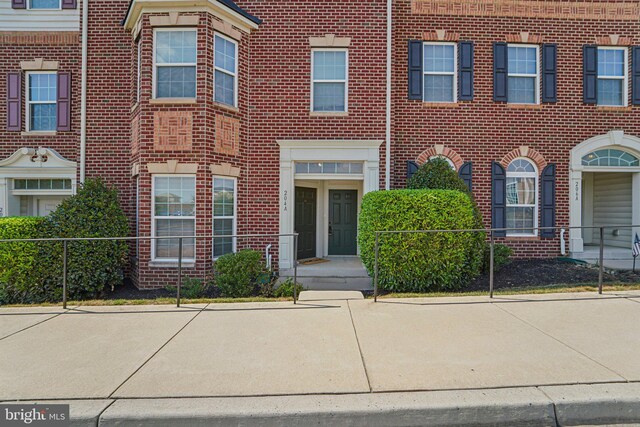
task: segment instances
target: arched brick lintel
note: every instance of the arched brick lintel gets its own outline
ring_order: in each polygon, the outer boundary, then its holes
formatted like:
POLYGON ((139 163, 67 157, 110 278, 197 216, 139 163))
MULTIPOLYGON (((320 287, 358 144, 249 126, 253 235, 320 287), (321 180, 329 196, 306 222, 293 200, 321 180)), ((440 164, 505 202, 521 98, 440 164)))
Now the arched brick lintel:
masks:
POLYGON ((522 146, 516 149, 515 149, 503 157, 500 163, 506 170, 508 166, 514 159, 523 157, 527 158, 533 162, 536 166, 538 170, 538 173, 541 173, 543 169, 547 166, 547 162, 542 154, 536 150, 532 148, 526 146, 522 146))
POLYGON ((416 162, 421 165, 428 161, 431 157, 436 156, 442 156, 447 158, 451 160, 457 171, 463 165, 464 161, 460 155, 452 149, 448 148, 443 145, 434 145, 434 146, 425 150, 416 158, 416 162))

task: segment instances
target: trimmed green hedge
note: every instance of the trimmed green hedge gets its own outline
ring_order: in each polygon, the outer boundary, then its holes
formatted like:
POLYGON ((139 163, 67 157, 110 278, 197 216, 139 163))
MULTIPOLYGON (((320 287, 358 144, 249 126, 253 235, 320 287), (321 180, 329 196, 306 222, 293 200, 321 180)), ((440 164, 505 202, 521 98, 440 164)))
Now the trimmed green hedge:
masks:
MULTIPOLYGON (((31 242, 14 242, 10 243, 0 243, 0 304, 16 301, 28 301, 45 299, 38 281, 34 279, 34 269, 37 264, 38 252, 38 244, 31 242)), ((5 217, 0 219, 0 239, 24 239, 37 238, 42 230, 43 218, 35 217, 5 217)))
POLYGON ((459 177, 457 172, 453 170, 447 161, 442 158, 437 157, 427 161, 423 164, 418 169, 407 182, 407 188, 412 189, 443 189, 456 190, 469 193, 469 189, 463 180, 459 177))
MULTIPOLYGON (((381 289, 396 292, 427 292, 458 289, 479 274, 482 265, 484 233, 459 232, 455 233, 408 233, 380 235, 379 256, 379 285, 381 289)), ((394 230, 437 230, 474 229, 477 223, 474 205, 468 194, 453 190, 393 190, 369 192, 364 196, 359 220, 359 232, 358 239, 363 262, 372 277, 374 271, 375 231, 394 230)))

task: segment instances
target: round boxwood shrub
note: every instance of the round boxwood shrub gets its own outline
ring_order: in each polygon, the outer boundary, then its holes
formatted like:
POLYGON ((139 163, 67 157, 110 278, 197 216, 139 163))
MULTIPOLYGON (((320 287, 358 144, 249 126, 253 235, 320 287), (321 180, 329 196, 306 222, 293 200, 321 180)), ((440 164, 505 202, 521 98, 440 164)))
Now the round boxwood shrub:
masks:
POLYGON ((435 157, 422 164, 418 170, 411 176, 407 183, 407 188, 412 189, 445 189, 456 190, 468 193, 469 191, 467 186, 445 159, 439 157, 435 157))
MULTIPOLYGON (((45 299, 39 281, 33 276, 34 268, 37 264, 38 243, 32 242, 6 242, 0 244, 0 304, 37 302, 45 299)), ((39 237, 43 219, 38 217, 6 217, 0 219, 0 239, 29 239, 39 237)))
MULTIPOLYGON (((483 244, 476 236, 483 233, 461 232, 441 232, 437 233, 405 233, 380 235, 379 250, 379 285, 381 289, 394 292, 427 292, 458 289, 480 273, 483 257, 483 244)), ((448 230, 473 229, 476 224, 474 205, 469 195, 463 192, 454 190, 392 190, 371 192, 364 195, 359 220, 359 231, 358 238, 362 259, 370 275, 374 275, 375 232, 389 230, 448 230)))
POLYGON ((220 296, 232 298, 247 297, 256 295, 260 292, 260 288, 271 281, 271 276, 265 265, 261 252, 247 249, 234 253, 230 253, 219 257, 214 264, 214 282, 220 293, 220 296))
MULTIPOLYGON (((48 216, 43 219, 41 237, 66 238, 101 237, 127 237, 129 232, 128 221, 119 204, 117 190, 106 185, 100 178, 87 180, 78 190, 77 194, 65 200, 48 216)), ((72 241, 68 241, 67 272, 68 298, 76 300, 97 298, 108 288, 112 289, 122 283, 128 258, 128 245, 126 241, 72 241)), ((60 300, 62 296, 63 248, 62 242, 50 242, 39 245, 38 263, 42 284, 48 300, 60 300)))

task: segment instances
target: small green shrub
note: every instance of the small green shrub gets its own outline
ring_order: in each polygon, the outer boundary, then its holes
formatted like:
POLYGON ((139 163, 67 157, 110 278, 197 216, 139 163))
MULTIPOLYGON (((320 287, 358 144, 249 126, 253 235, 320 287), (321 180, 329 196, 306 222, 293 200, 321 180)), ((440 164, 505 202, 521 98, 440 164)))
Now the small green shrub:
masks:
MULTIPOLYGON (((127 219, 119 204, 117 191, 98 179, 88 179, 78 190, 77 194, 65 200, 48 216, 44 218, 42 225, 42 237, 65 238, 100 237, 127 237, 129 232, 127 219)), ((68 241, 67 273, 68 295, 70 299, 80 300, 97 298, 107 289, 122 284, 124 271, 128 258, 128 244, 124 241, 106 241, 68 241)), ((47 300, 60 300, 62 296, 63 246, 62 241, 39 245, 38 263, 40 267, 38 271, 47 300)))
POLYGON ((253 250, 243 250, 236 253, 232 253, 221 256, 214 262, 214 281, 216 286, 219 290, 222 297, 233 297, 231 298, 255 296, 259 293, 260 287, 271 280, 271 274, 267 269, 263 260, 260 252, 253 250))
MULTIPOLYGON (((211 285, 209 281, 198 278, 184 277, 182 281, 181 288, 181 298, 194 299, 202 298, 206 297, 211 285)), ((174 285, 170 285, 165 288, 170 292, 175 293, 177 292, 177 287, 174 285)))
POLYGON ((278 298, 293 297, 294 295, 294 286, 297 294, 299 296, 301 292, 306 288, 301 284, 294 284, 293 278, 287 278, 285 281, 281 282, 275 290, 273 294, 274 297, 278 298))
MULTIPOLYGON (((379 284, 382 289, 397 292, 427 292, 443 290, 456 290, 478 275, 482 265, 484 233, 461 232, 451 233, 406 233, 381 235, 379 247, 379 284)), ((358 238, 362 259, 369 273, 374 274, 375 231, 394 230, 450 230, 474 228, 476 220, 473 202, 469 195, 460 191, 448 190, 393 190, 369 192, 364 196, 359 220, 359 231, 358 238)))
POLYGON ((462 179, 458 176, 457 172, 452 169, 447 161, 442 158, 437 157, 427 161, 412 175, 407 184, 407 189, 441 189, 456 190, 468 193, 469 191, 467 186, 462 179))
MULTIPOLYGON (((45 299, 33 275, 34 268, 37 264, 38 243, 32 242, 13 242, 11 243, 0 243, 0 304, 36 302, 45 299)), ((43 218, 33 217, 7 217, 0 219, 0 239, 22 239, 37 238, 41 229, 43 218)))
MULTIPOLYGON (((509 246, 502 244, 497 244, 497 242, 494 246, 494 271, 499 271, 501 268, 510 263, 510 258, 513 254, 513 250, 509 246)), ((490 244, 486 242, 484 253, 482 272, 489 272, 490 266, 490 244)))

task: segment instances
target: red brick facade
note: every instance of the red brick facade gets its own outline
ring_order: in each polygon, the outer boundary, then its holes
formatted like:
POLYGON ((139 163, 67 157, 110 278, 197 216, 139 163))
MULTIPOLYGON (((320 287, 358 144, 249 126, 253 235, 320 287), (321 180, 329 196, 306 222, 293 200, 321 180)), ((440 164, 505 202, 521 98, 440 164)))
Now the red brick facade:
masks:
MULTIPOLYGON (((86 177, 102 176, 119 188, 123 206, 131 220, 132 234, 152 236, 152 174, 161 167, 169 171, 196 170, 196 235, 212 234, 212 179, 221 172, 237 178, 237 234, 275 234, 281 232, 282 197, 279 140, 385 141, 386 83, 386 0, 355 0, 237 1, 238 5, 263 21, 252 30, 223 20, 218 15, 185 7, 183 12, 142 11, 137 24, 123 27, 129 0, 100 0, 89 3, 89 19, 86 177), (197 28, 196 101, 153 99, 154 27, 197 28), (339 114, 311 114, 311 40, 327 36, 327 40, 348 40, 348 113, 339 114), (214 103, 214 56, 213 35, 219 32, 238 41, 238 108, 214 103), (140 85, 138 89, 138 42, 140 46, 140 85)), ((505 166, 516 157, 529 157, 540 171, 550 162, 557 165, 556 204, 557 226, 566 227, 569 222, 569 150, 586 139, 615 130, 640 136, 639 107, 606 108, 582 103, 582 45, 593 44, 632 46, 640 44, 640 23, 632 6, 613 10, 603 1, 591 7, 562 9, 570 2, 547 1, 538 8, 517 8, 508 0, 494 7, 478 1, 474 9, 462 0, 393 0, 391 188, 405 187, 407 160, 421 164, 437 154, 447 156, 458 169, 465 162, 473 162, 473 190, 488 227, 491 223, 491 162, 500 162, 505 166), (407 98, 407 40, 474 42, 474 100, 441 105, 407 98), (532 105, 516 105, 493 101, 493 64, 492 43, 557 43, 558 102, 532 105)), ((58 70, 72 72, 72 131, 43 136, 26 135, 0 127, 0 157, 6 157, 23 147, 52 147, 68 160, 79 162, 80 124, 81 41, 79 32, 2 32, 0 27, 0 75, 21 70, 20 61, 58 61, 58 70)), ((176 263, 152 263, 150 241, 141 241, 134 251, 133 278, 140 288, 160 287, 175 280, 176 263)), ((523 257, 558 255, 559 238, 512 237, 504 239, 523 257)), ((204 238, 196 243, 196 262, 185 266, 185 275, 204 275, 211 266, 212 242, 204 238)), ((385 143, 379 151, 379 185, 385 188, 385 143)), ((259 249, 272 242, 274 255, 278 255, 277 238, 251 243, 259 249)), ((6 117, 6 103, 0 103, 0 117, 6 117)), ((0 97, 6 97, 6 84, 1 81, 0 97)))

